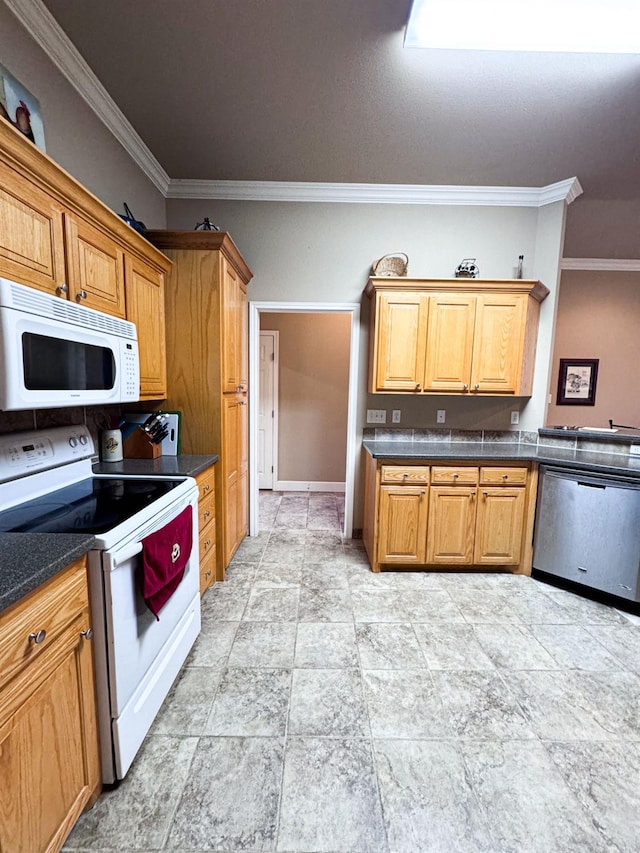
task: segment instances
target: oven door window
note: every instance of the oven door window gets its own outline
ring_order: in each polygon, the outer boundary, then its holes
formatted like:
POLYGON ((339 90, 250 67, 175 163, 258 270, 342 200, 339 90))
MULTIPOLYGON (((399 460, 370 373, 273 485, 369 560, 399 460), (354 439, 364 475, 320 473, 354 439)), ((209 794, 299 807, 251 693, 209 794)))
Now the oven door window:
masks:
POLYGON ((47 391, 110 390, 114 388, 116 377, 116 365, 112 350, 108 347, 27 332, 23 332, 22 341, 25 389, 37 391, 47 391))

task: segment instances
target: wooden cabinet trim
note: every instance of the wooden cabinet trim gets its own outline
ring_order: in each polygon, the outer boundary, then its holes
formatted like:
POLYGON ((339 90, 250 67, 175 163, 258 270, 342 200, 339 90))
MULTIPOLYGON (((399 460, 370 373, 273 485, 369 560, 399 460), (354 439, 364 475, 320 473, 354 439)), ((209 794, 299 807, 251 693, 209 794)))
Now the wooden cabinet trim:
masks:
POLYGON ((532 279, 443 279, 403 277, 370 277, 365 288, 365 294, 370 297, 378 290, 435 291, 449 291, 462 294, 467 293, 476 295, 483 292, 524 293, 541 302, 549 295, 550 291, 541 281, 532 279))

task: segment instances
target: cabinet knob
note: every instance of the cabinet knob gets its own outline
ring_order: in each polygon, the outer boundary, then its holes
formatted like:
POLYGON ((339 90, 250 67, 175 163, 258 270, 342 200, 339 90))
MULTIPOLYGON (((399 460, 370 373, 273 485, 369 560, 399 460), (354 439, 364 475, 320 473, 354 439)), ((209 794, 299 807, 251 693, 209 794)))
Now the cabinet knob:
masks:
POLYGON ((42 629, 35 632, 29 633, 28 639, 36 644, 41 644, 45 640, 46 636, 46 630, 42 629))
POLYGON ((415 390, 420 390, 421 386, 420 383, 416 383, 415 388, 415 390))
POLYGON ((210 484, 206 484, 203 488, 203 492, 205 493, 209 492, 211 487, 210 484))
POLYGON ((211 545, 211 541, 210 539, 206 539, 204 543, 204 547, 208 549, 211 545))
POLYGON ((66 284, 62 284, 56 287, 56 294, 60 296, 66 295, 68 292, 68 285, 66 284))
POLYGON ((81 302, 82 300, 86 300, 88 296, 87 292, 85 290, 81 290, 77 293, 75 298, 77 302, 81 302))
POLYGON ((483 497, 486 498, 488 497, 488 492, 484 491, 483 493, 483 497))
POLYGON ((469 387, 467 383, 464 383, 463 386, 463 390, 466 391, 470 388, 469 387))
POLYGON ((470 493, 470 497, 473 498, 476 496, 476 492, 474 491, 470 493))
POLYGON ((480 385, 481 384, 477 383, 474 386, 474 390, 476 390, 476 391, 480 389, 480 385))
POLYGON ((211 514, 210 511, 205 511, 203 514, 203 518, 206 519, 208 519, 209 518, 211 514))
POLYGON ((455 480, 459 478, 459 473, 454 473, 453 475, 453 479, 455 480))
POLYGON ((426 490, 421 490, 421 495, 424 496, 426 494, 426 490))
POLYGON ((508 481, 508 474, 503 474, 502 477, 502 479, 506 481, 507 479, 508 481))
POLYGON ((84 631, 81 631, 80 634, 83 637, 87 640, 91 640, 94 634, 93 628, 91 627, 90 627, 84 631))

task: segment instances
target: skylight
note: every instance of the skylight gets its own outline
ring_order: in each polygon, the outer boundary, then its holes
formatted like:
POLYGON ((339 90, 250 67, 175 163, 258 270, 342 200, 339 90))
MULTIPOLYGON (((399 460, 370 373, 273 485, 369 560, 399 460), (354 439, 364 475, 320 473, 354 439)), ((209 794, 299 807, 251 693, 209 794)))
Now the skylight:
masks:
POLYGON ((464 0, 413 0, 405 37, 405 47, 439 48, 477 50, 607 53, 640 53, 640 0, 609 0, 605 3, 594 0, 464 0))

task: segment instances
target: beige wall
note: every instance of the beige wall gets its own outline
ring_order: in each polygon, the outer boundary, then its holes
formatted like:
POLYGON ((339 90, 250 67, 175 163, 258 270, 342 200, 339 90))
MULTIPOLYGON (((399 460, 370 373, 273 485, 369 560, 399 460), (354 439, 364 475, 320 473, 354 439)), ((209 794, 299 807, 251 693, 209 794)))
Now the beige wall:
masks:
POLYGON ((549 407, 547 425, 607 426, 609 421, 635 426, 640 424, 640 333, 640 272, 627 272, 563 271, 561 281, 556 328, 551 385, 552 403, 549 407), (595 406, 555 406, 560 358, 599 358, 595 406))
POLYGON ((279 409, 278 478, 282 481, 315 482, 344 482, 346 465, 347 414, 351 315, 339 314, 261 313, 261 330, 277 330, 279 334, 279 409))
MULTIPOLYGON (((524 254, 524 276, 542 279, 552 292, 542 306, 534 394, 531 399, 494 399, 488 402, 475 399, 430 398, 417 406, 416 425, 436 427, 434 399, 445 401, 451 413, 446 426, 510 429, 510 412, 516 407, 521 413, 520 425, 514 429, 537 430, 545 421, 558 274, 564 229, 565 203, 559 202, 540 208, 308 203, 242 202, 168 199, 167 216, 169 229, 190 229, 205 216, 231 234, 255 275, 249 286, 250 301, 361 303, 361 312, 356 440, 360 439, 366 423, 366 409, 372 405, 366 392, 369 301, 363 294, 372 262, 385 253, 403 251, 409 255, 409 274, 418 277, 451 277, 461 258, 476 257, 482 277, 510 278, 515 275, 518 255, 524 254)), ((354 527, 361 527, 363 498, 360 456, 356 453, 354 527)), ((374 408, 401 408, 407 404, 406 396, 384 396, 384 402, 374 408)))
POLYGON ((163 228, 166 224, 165 199, 134 162, 121 145, 44 53, 4 4, 0 2, 0 62, 39 100, 44 124, 46 149, 49 155, 109 207, 119 213, 123 212, 123 201, 127 202, 136 216, 150 228, 163 228))

